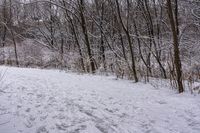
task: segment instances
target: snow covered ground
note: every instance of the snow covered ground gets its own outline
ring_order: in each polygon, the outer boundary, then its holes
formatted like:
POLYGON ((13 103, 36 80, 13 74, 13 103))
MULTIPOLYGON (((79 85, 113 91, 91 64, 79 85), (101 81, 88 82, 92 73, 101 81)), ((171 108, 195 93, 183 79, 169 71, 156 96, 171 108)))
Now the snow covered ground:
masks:
POLYGON ((200 133, 200 97, 187 94, 175 94, 175 92, 168 89, 161 88, 157 89, 149 84, 138 83, 136 84, 126 80, 115 80, 114 77, 83 75, 61 72, 57 70, 45 70, 20 68, 0 67, 1 72, 6 71, 0 86, 0 133, 200 133))

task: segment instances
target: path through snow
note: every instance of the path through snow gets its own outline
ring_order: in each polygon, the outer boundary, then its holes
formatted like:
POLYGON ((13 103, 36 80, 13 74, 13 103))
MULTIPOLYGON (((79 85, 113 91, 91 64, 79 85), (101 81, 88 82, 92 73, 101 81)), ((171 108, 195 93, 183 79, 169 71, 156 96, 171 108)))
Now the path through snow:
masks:
POLYGON ((45 70, 20 68, 0 67, 0 71, 6 70, 5 77, 1 83, 0 100, 0 133, 200 133, 200 99, 197 95, 196 97, 185 94, 180 95, 166 89, 156 89, 148 84, 139 83, 135 84, 130 81, 122 80, 116 80, 112 77, 84 75, 79 75, 70 73, 60 72, 57 70, 45 70))

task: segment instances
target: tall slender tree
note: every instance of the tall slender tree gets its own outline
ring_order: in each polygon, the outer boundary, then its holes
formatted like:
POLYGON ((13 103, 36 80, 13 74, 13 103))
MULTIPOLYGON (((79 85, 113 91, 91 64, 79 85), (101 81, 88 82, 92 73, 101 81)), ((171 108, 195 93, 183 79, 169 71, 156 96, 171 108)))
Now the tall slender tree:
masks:
POLYGON ((167 7, 168 15, 170 22, 173 38, 174 59, 176 71, 177 81, 179 93, 181 93, 185 90, 184 89, 182 81, 182 67, 180 57, 179 44, 178 27, 177 23, 178 25, 178 16, 177 18, 178 11, 177 2, 176 5, 175 10, 176 12, 174 16, 174 11, 173 9, 171 0, 167 0, 167 7))

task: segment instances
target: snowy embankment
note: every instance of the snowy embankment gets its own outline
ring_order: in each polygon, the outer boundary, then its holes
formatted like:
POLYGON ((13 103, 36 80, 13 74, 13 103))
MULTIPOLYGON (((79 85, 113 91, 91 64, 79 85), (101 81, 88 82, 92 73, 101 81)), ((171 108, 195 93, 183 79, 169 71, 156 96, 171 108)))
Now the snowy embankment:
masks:
POLYGON ((6 71, 4 78, 1 82, 0 101, 0 133, 200 133, 200 97, 187 94, 176 94, 172 91, 168 89, 156 89, 149 84, 137 83, 137 84, 124 80, 115 80, 111 77, 84 75, 79 75, 70 73, 60 72, 57 70, 46 70, 4 67, 0 67, 0 71, 6 71))

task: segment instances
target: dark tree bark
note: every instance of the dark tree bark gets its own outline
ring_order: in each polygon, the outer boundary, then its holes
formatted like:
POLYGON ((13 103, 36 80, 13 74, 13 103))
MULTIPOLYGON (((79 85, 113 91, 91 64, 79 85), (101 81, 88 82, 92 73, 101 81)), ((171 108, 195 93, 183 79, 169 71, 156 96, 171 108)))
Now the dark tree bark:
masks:
POLYGON ((3 19, 2 34, 2 39, 1 37, 2 41, 3 53, 3 62, 2 62, 4 65, 5 61, 5 54, 4 56, 5 52, 4 54, 4 49, 6 42, 7 26, 6 28, 7 25, 7 20, 8 22, 7 18, 8 18, 7 14, 8 16, 7 11, 7 1, 5 0, 3 2, 3 7, 2 12, 3 18, 1 19, 3 19))
MULTIPOLYGON (((153 21, 152 15, 150 11, 149 2, 150 1, 144 0, 144 3, 143 8, 145 12, 145 14, 147 18, 145 18, 149 21, 147 21, 148 31, 150 39, 150 45, 154 44, 153 45, 155 50, 154 58, 155 56, 156 61, 157 61, 161 71, 162 75, 162 77, 166 79, 167 77, 166 71, 164 67, 161 62, 161 50, 159 50, 159 45, 161 44, 157 43, 156 44, 155 37, 155 29, 159 30, 158 29, 159 27, 160 26, 156 25, 157 27, 154 26, 153 21)), ((156 13, 157 15, 155 8, 154 10, 155 12, 155 16, 157 16, 156 13)), ((157 31, 157 35, 158 34, 157 36, 159 36, 159 31, 157 31)))
MULTIPOLYGON (((101 60, 103 64, 104 69, 106 72, 106 61, 105 52, 104 39, 103 32, 104 31, 100 30, 101 34, 101 39, 100 48, 100 52, 101 60)), ((104 4, 102 1, 101 5, 100 18, 101 16, 100 25, 101 29, 103 29, 103 25, 104 13, 104 4)))
MULTIPOLYGON (((167 9, 170 22, 172 32, 173 36, 173 40, 174 54, 174 60, 176 71, 177 81, 179 93, 181 93, 185 90, 184 89, 182 81, 182 67, 180 57, 179 45, 178 32, 178 24, 177 26, 178 20, 175 20, 174 18, 174 14, 172 6, 171 0, 167 0, 167 9)), ((178 10, 177 8, 176 10, 178 10)))
POLYGON ((69 14, 68 10, 66 10, 67 8, 65 1, 63 0, 63 4, 66 9, 65 10, 65 14, 69 23, 74 37, 76 44, 77 45, 80 57, 80 60, 82 71, 85 72, 85 67, 84 63, 83 56, 80 44, 78 38, 75 26, 72 19, 69 14))
POLYGON ((95 73, 96 67, 95 69, 95 65, 94 58, 93 57, 91 48, 88 34, 87 25, 85 19, 84 12, 85 8, 84 10, 85 6, 84 8, 84 0, 79 0, 79 10, 81 21, 81 27, 84 35, 85 43, 86 45, 89 58, 89 62, 91 71, 93 73, 95 73))
MULTIPOLYGON (((132 44, 130 35, 128 27, 128 17, 127 20, 127 28, 124 24, 121 16, 119 4, 118 0, 116 0, 117 11, 118 13, 119 20, 125 33, 127 37, 130 51, 132 64, 131 67, 132 65, 132 70, 135 81, 136 82, 140 81, 138 79, 138 78, 136 70, 135 62, 135 58, 132 44)), ((127 0, 128 15, 129 17, 129 3, 130 5, 129 1, 130 0, 127 0)))

